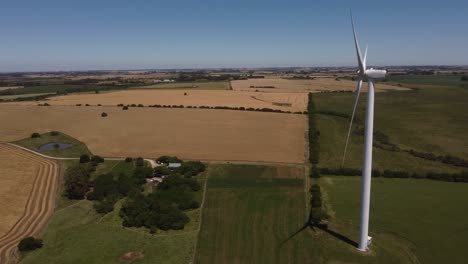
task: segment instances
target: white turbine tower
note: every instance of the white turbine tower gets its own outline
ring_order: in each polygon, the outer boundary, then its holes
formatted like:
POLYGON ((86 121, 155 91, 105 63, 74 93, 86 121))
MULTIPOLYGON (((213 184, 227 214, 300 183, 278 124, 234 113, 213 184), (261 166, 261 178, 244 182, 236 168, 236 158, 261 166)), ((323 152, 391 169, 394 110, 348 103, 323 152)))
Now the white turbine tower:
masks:
POLYGON ((352 125, 362 85, 364 79, 368 79, 368 90, 366 115, 365 130, 364 153, 363 161, 362 178, 361 209, 360 237, 358 250, 367 252, 371 237, 368 236, 370 197, 372 162, 373 131, 374 109, 374 80, 377 79, 385 78, 387 72, 386 70, 366 69, 367 46, 364 55, 364 59, 362 59, 358 41, 355 30, 353 17, 351 15, 351 20, 353 31, 355 45, 357 54, 359 69, 358 73, 359 77, 351 119, 347 136, 343 158, 343 163, 344 163, 349 137, 352 129, 352 125))

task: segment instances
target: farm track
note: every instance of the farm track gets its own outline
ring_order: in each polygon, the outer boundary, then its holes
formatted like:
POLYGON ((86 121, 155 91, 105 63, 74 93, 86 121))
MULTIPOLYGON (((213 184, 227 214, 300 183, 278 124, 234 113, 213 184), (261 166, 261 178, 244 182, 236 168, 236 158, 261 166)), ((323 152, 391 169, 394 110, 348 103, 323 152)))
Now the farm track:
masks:
POLYGON ((39 165, 38 171, 34 179, 32 188, 26 203, 24 211, 22 215, 14 225, 7 233, 0 237, 0 264, 13 263, 17 260, 17 245, 22 238, 30 236, 38 236, 45 227, 49 219, 52 215, 54 211, 55 205, 56 192, 58 187, 58 171, 59 167, 57 163, 27 152, 15 147, 5 144, 0 144, 0 149, 9 151, 13 155, 29 159, 31 163, 35 163, 39 165))

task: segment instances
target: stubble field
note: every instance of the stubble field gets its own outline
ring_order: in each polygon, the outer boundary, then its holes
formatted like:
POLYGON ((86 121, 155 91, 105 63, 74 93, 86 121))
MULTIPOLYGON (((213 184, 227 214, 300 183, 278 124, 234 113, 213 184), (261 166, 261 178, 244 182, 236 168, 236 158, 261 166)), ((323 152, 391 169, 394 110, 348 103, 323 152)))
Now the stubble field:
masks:
POLYGON ((220 90, 154 90, 149 89, 145 90, 139 90, 119 91, 96 94, 77 94, 53 97, 42 101, 16 102, 6 103, 13 105, 35 105, 46 102, 52 105, 62 105, 75 106, 79 104, 83 105, 88 104, 92 105, 115 106, 118 104, 142 104, 145 106, 157 104, 162 105, 207 106, 216 106, 264 108, 278 109, 285 111, 305 111, 307 103, 307 94, 303 93, 279 93, 269 94, 250 91, 252 92, 220 90), (288 105, 281 105, 286 102, 288 105))
POLYGON ((306 159, 306 116, 302 115, 224 110, 186 109, 131 108, 125 111, 116 107, 95 107, 51 106, 47 107, 0 105, 0 123, 4 124, 0 134, 0 141, 13 141, 28 137, 34 132, 43 133, 50 131, 61 131, 85 143, 93 154, 109 157, 141 156, 150 158, 165 155, 176 155, 186 159, 276 162, 291 163, 303 163, 306 159), (109 115, 104 118, 100 115, 104 111, 109 115))
POLYGON ((0 263, 8 263, 17 257, 17 246, 19 241, 23 238, 29 236, 35 236, 39 235, 46 225, 55 208, 55 201, 57 186, 57 181, 58 165, 54 162, 5 144, 0 144, 0 198, 2 202, 0 209, 0 263))

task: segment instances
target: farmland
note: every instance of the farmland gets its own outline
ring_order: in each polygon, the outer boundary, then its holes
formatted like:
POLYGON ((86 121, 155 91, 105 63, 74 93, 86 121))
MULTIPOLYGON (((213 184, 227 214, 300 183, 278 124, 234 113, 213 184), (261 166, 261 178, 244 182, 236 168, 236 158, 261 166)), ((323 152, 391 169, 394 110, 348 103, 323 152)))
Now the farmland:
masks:
POLYGON ((55 205, 55 200, 58 182, 58 165, 54 162, 45 159, 11 146, 0 143, 0 160, 1 164, 0 191, 0 198, 3 202, 0 214, 2 216, 0 221, 0 263, 5 263, 16 258, 17 254, 17 245, 20 240, 25 237, 35 235, 40 235, 52 215, 55 205))
MULTIPOLYGON (((372 247, 378 255, 382 247, 386 248, 411 261, 410 263, 464 263, 466 259, 466 249, 468 245, 466 224, 468 220, 468 201, 465 196, 468 189, 466 184, 440 182, 425 180, 403 179, 385 179, 379 178, 372 181, 372 198, 370 214, 370 234, 375 242, 372 247)), ((328 198, 328 211, 332 216, 331 225, 335 231, 343 235, 357 240, 359 227, 360 177, 327 177, 319 180, 328 198)), ((351 256, 345 256, 346 250, 333 253, 337 256, 341 255, 337 260, 348 262, 352 260, 351 256)), ((379 263, 392 263, 391 261, 380 259, 379 263)), ((354 262, 363 263, 355 259, 354 262)))
POLYGON ((224 81, 220 81, 206 82, 197 81, 195 82, 184 82, 164 83, 164 82, 151 85, 139 86, 132 88, 135 89, 177 89, 200 90, 228 90, 230 89, 229 82, 224 81))
POLYGON ((189 109, 169 109, 135 108, 125 111, 116 107, 87 107, 51 106, 47 107, 0 105, 0 122, 7 125, 0 132, 0 141, 14 141, 28 137, 34 132, 43 133, 55 130, 63 132, 85 143, 93 154, 109 157, 123 157, 130 156, 157 157, 163 155, 176 155, 186 159, 254 161, 301 163, 306 160, 305 147, 306 117, 302 115, 221 110, 189 109), (105 119, 100 115, 104 111, 109 115, 105 119))
MULTIPOLYGON (((208 181, 201 228, 197 244, 196 263, 413 263, 414 256, 401 251, 407 245, 405 241, 377 238, 370 255, 365 255, 356 250, 349 242, 356 240, 358 227, 355 222, 347 222, 348 217, 355 219, 359 211, 357 204, 359 196, 358 180, 347 186, 345 182, 335 191, 334 178, 320 178, 323 187, 327 183, 325 190, 331 196, 327 203, 328 212, 331 216, 327 232, 317 228, 306 225, 308 216, 304 185, 304 170, 299 167, 236 165, 212 165, 208 172, 208 181), (343 189, 347 191, 341 195, 339 191, 343 189), (334 190, 328 192, 329 188, 334 190)), ((401 209, 400 214, 392 217, 397 223, 405 214, 401 209)), ((390 217, 379 219, 382 226, 390 217)), ((390 199, 385 204, 393 204, 390 199)), ((398 196, 396 192, 392 194, 398 196)))
MULTIPOLYGON (((468 98, 468 91, 464 89, 447 87, 445 88, 428 88, 416 91, 384 93, 376 95, 375 100, 376 107, 374 128, 388 136, 389 141, 402 148, 434 153, 438 155, 453 155, 468 159, 468 143, 466 135, 468 120, 466 113, 466 102, 468 98)), ((335 115, 325 114, 319 114, 317 122, 322 134, 321 138, 324 142, 321 154, 324 163, 330 166, 340 166, 342 154, 349 120, 335 115)), ((354 99, 352 94, 315 94, 314 99, 317 106, 317 111, 349 114, 352 108, 352 104, 354 99)), ((399 159, 402 166, 426 169, 430 167, 441 170, 450 170, 455 168, 438 163, 429 163, 424 160, 400 153, 381 150, 375 150, 376 156, 374 160, 378 167, 380 163, 387 163, 391 160, 399 159)), ((354 166, 360 166, 360 162, 362 147, 362 137, 354 132, 351 136, 351 143, 347 157, 347 163, 354 166)), ((357 120, 364 120, 366 97, 365 93, 360 100, 357 112, 357 120)))
MULTIPOLYGON (((356 88, 356 82, 354 81, 343 79, 336 80, 335 78, 320 78, 301 80, 296 80, 277 78, 264 78, 260 79, 236 80, 231 82, 231 85, 234 90, 248 91, 277 92, 306 92, 329 91, 354 91, 356 88)), ((376 86, 376 91, 410 90, 407 88, 391 85, 383 84, 376 86)))
POLYGON ((84 105, 88 104, 92 105, 115 106, 118 104, 141 104, 145 106, 157 104, 162 105, 205 106, 215 106, 265 108, 277 109, 285 111, 305 111, 305 107, 307 103, 307 95, 303 93, 266 93, 235 91, 229 91, 215 90, 211 91, 195 90, 133 90, 109 92, 97 94, 77 94, 62 96, 58 96, 42 101, 19 102, 9 103, 7 104, 22 105, 35 105, 46 102, 52 105, 61 105, 74 106, 78 104, 84 105), (286 103, 287 105, 280 105, 286 103))
POLYGON ((208 181, 206 199, 203 214, 203 220, 198 243, 196 258, 196 263, 303 263, 315 259, 313 250, 305 245, 310 245, 311 234, 310 230, 306 230, 293 237, 289 237, 303 227, 307 217, 303 185, 304 173, 301 168, 287 167, 275 167, 244 165, 212 165, 207 173, 208 181))

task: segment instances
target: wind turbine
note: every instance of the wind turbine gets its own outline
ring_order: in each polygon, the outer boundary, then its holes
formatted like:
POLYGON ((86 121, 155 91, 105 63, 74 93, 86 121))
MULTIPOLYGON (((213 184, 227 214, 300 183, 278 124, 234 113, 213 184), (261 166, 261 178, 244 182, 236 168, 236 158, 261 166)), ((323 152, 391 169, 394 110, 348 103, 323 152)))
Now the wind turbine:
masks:
POLYGON ((367 51, 367 46, 364 54, 364 58, 361 57, 361 52, 355 30, 354 20, 351 14, 351 21, 359 68, 358 74, 359 78, 355 98, 351 119, 347 136, 343 158, 343 165, 345 159, 346 151, 354 117, 362 85, 364 79, 368 79, 368 89, 366 115, 365 127, 363 164, 362 175, 361 209, 360 236, 358 250, 367 252, 371 239, 368 235, 369 219, 370 197, 372 162, 373 130, 374 110, 374 80, 384 78, 386 77, 387 72, 386 70, 368 69, 366 67, 367 51))

